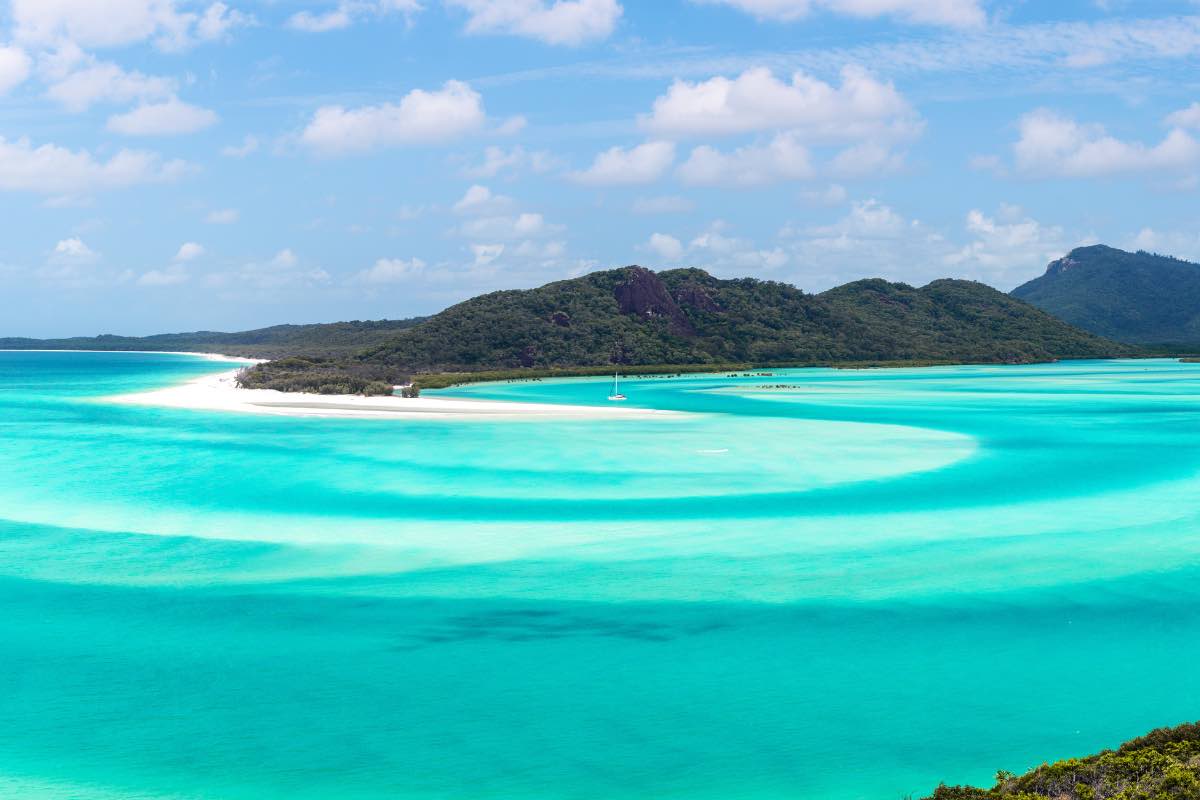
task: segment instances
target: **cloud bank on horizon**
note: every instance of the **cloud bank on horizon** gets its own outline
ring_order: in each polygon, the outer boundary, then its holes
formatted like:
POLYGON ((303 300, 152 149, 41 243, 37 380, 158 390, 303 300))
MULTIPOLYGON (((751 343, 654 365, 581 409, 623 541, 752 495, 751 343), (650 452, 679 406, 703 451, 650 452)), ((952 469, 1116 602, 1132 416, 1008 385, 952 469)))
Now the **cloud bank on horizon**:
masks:
POLYGON ((0 195, 11 233, 0 247, 0 280, 10 301, 2 335, 133 333, 425 314, 485 290, 529 286, 623 263, 701 267, 716 273, 786 281, 814 291, 868 275, 921 284, 937 277, 968 277, 1011 289, 1072 247, 1097 241, 1200 259, 1194 196, 1200 185, 1200 87, 1187 78, 1200 53, 1200 4, 1189 0, 1072 0, 1051 4, 990 0, 107 0, 8 0, 0 22, 0 195))

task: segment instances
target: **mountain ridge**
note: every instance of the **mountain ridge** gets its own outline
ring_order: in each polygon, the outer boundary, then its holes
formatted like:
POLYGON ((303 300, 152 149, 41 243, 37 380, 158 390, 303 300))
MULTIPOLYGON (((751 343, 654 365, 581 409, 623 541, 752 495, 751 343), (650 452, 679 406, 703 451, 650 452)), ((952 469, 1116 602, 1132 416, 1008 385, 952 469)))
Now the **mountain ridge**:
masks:
POLYGON ((1200 342, 1200 265, 1173 257, 1141 251, 1130 252, 1102 245, 1079 247, 1049 264, 1044 274, 1014 289, 1010 295, 1028 302, 1078 327, 1100 336, 1132 344, 1192 345, 1200 342))
MULTIPOLYGON (((789 284, 752 278, 721 279, 695 267, 655 271, 633 264, 522 290, 500 290, 465 300, 428 317, 411 320, 269 328, 235 334, 179 334, 140 338, 102 337, 89 341, 106 349, 183 349, 269 357, 275 360, 248 370, 241 380, 249 386, 329 393, 384 393, 415 375, 624 367, 818 364, 966 362, 1019 363, 1132 354, 1132 349, 1073 327, 1031 305, 978 282, 943 278, 919 287, 873 278, 859 280, 814 295, 789 284)), ((88 346, 88 339, 55 340, 59 346, 88 346)))

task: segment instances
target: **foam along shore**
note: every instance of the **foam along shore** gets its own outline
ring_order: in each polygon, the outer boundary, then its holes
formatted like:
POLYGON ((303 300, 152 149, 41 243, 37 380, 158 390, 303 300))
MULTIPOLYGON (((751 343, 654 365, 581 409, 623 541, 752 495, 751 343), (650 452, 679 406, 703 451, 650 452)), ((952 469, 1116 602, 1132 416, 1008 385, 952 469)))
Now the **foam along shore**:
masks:
POLYGON ((195 379, 183 384, 155 390, 101 398, 104 402, 198 410, 227 411, 310 417, 375 418, 459 417, 463 418, 558 419, 636 418, 683 416, 678 412, 617 406, 585 406, 443 398, 403 398, 396 396, 322 395, 261 389, 243 389, 236 385, 237 369, 195 379))

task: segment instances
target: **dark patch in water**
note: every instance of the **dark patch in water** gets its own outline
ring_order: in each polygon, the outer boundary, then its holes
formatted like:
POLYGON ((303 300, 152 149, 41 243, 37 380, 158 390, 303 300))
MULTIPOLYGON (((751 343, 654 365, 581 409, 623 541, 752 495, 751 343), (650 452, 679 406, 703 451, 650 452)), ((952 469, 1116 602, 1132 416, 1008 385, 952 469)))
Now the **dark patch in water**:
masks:
POLYGON ((404 637, 415 646, 482 640, 510 642, 535 642, 587 637, 620 639, 647 642, 669 642, 683 637, 706 634, 729 627, 724 622, 706 621, 691 625, 676 625, 647 620, 618 619, 539 609, 513 609, 452 616, 404 637))

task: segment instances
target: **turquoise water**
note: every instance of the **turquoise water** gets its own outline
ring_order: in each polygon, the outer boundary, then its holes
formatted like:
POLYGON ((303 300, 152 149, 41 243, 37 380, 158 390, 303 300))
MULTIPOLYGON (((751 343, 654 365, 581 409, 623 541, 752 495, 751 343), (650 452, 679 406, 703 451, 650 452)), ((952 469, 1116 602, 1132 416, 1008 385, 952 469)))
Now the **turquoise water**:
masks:
MULTIPOLYGON (((1200 364, 1145 361, 867 371, 796 370, 765 377, 697 376, 628 380, 629 404, 694 412, 677 418, 599 421, 323 420, 157 409, 104 403, 103 396, 179 382, 229 365, 172 355, 0 352, 0 797, 59 798, 885 798, 928 792, 939 780, 987 782, 993 773, 1106 747, 1156 726, 1200 718, 1200 364)), ((464 386, 445 395, 573 403, 604 402, 604 379, 464 386)))

